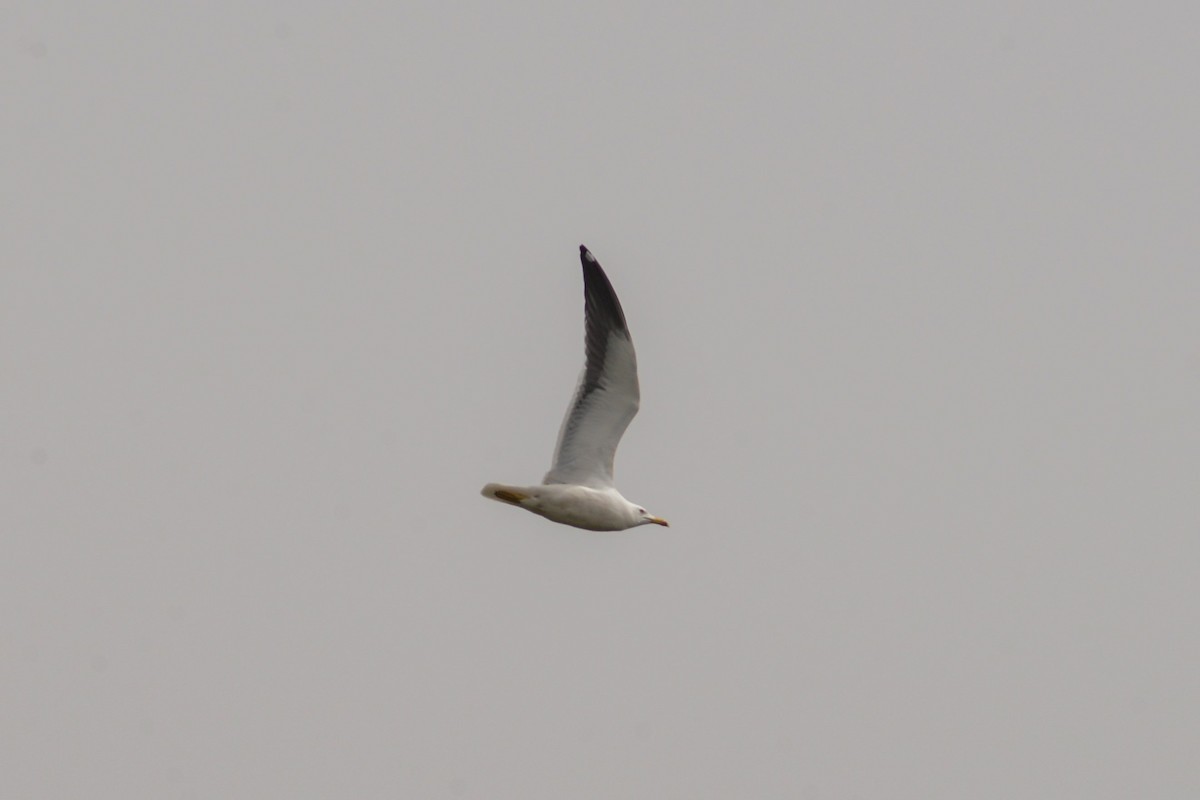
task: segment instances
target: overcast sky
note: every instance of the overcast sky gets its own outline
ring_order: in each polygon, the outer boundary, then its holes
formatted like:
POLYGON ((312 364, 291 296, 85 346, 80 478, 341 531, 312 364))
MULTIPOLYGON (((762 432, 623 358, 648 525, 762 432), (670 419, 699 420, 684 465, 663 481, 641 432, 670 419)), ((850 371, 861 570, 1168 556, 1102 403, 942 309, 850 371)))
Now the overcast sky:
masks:
POLYGON ((7 4, 0 12, 0 230, 0 795, 10 798, 745 798, 979 800, 1200 797, 1200 424, 1200 110, 1194 3, 209 3, 7 4), (583 356, 579 243, 590 246, 619 292, 638 351, 644 402, 617 455, 618 487, 673 525, 603 535, 566 528, 479 497, 483 483, 540 481, 583 356))

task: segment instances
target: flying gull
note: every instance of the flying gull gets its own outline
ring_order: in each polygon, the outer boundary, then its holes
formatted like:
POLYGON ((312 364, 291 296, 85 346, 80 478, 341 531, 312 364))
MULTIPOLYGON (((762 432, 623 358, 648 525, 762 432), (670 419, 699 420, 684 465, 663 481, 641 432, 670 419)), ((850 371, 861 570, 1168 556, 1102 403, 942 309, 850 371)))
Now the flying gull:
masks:
POLYGON ((482 489, 483 496, 523 508, 553 521, 593 531, 616 531, 647 524, 668 525, 667 521, 626 500, 613 485, 613 462, 618 443, 639 407, 639 390, 635 352, 620 302, 599 263, 584 245, 579 246, 584 280, 585 310, 585 366, 576 391, 560 429, 552 465, 541 486, 512 486, 490 483, 482 489))

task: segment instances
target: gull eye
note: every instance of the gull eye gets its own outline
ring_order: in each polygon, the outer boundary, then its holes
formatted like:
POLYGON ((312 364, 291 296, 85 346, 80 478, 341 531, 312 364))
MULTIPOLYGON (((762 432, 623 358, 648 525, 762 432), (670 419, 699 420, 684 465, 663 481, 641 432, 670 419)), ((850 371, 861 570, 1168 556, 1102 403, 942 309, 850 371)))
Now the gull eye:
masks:
POLYGON ((639 513, 643 514, 647 514, 646 509, 642 508, 639 508, 639 513))

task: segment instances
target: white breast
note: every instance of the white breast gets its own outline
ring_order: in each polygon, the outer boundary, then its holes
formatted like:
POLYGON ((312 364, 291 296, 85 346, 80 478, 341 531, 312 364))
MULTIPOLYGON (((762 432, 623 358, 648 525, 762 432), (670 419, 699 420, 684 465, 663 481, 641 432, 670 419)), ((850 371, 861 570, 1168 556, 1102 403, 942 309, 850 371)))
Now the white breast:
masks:
POLYGON ((589 530, 604 531, 623 530, 637 524, 638 518, 635 507, 621 496, 615 489, 595 489, 577 485, 551 484, 538 487, 533 502, 524 505, 531 510, 553 521, 589 530))

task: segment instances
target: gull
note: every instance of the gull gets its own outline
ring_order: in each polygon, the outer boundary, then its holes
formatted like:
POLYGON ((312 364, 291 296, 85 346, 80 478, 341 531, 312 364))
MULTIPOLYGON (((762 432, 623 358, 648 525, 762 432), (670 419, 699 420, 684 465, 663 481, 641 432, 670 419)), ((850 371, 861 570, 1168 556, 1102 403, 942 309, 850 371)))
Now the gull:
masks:
POLYGON ((614 487, 613 462, 618 443, 638 409, 640 396, 635 352, 621 305, 606 274, 590 251, 583 245, 579 246, 584 280, 585 312, 585 364, 578 386, 561 425, 550 471, 545 475, 542 486, 511 486, 489 482, 482 490, 482 496, 517 506, 556 522, 593 531, 616 531, 647 524, 668 525, 667 521, 626 500, 614 487))

